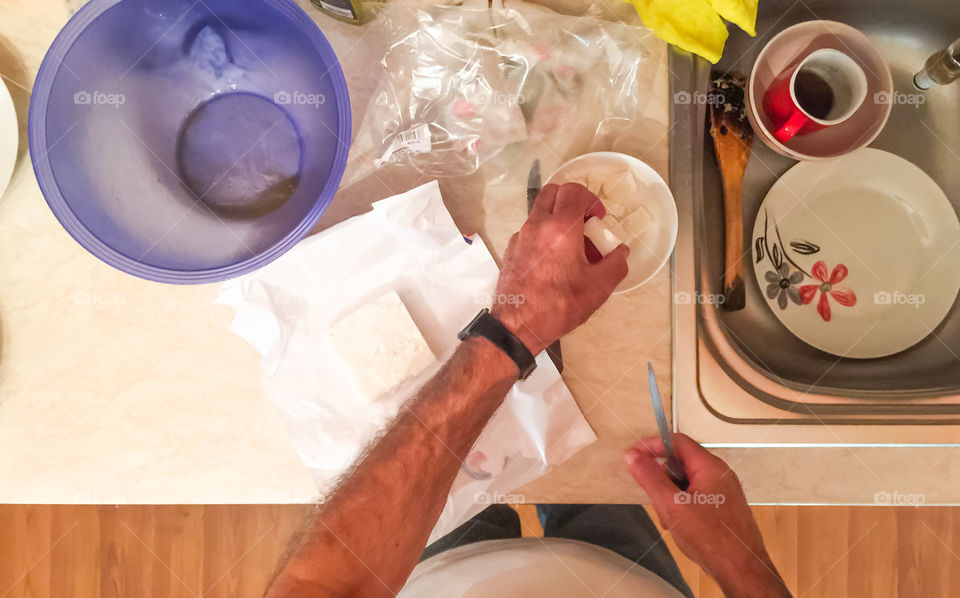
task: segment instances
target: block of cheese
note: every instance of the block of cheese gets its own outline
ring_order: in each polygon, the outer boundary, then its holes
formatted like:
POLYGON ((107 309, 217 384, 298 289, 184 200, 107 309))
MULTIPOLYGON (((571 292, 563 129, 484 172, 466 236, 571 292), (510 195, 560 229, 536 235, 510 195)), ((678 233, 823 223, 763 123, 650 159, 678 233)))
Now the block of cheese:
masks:
POLYGON ((595 161, 586 161, 582 163, 575 163, 569 167, 562 178, 563 182, 573 182, 581 184, 596 195, 604 204, 607 214, 621 220, 630 211, 630 206, 639 195, 638 183, 629 165, 617 163, 599 163, 595 161))
POLYGON ((361 392, 368 401, 372 402, 382 397, 405 381, 418 375, 435 362, 436 358, 397 293, 393 290, 364 305, 340 320, 329 329, 329 338, 334 348, 354 378, 361 392))
POLYGON ((602 256, 605 256, 611 252, 627 240, 625 232, 617 219, 610 214, 601 219, 597 217, 593 217, 587 220, 584 225, 584 234, 595 246, 602 256))
POLYGON ((644 234, 653 224, 653 220, 652 216, 647 208, 643 206, 639 206, 638 208, 621 219, 620 223, 626 233, 625 242, 638 238, 644 234))

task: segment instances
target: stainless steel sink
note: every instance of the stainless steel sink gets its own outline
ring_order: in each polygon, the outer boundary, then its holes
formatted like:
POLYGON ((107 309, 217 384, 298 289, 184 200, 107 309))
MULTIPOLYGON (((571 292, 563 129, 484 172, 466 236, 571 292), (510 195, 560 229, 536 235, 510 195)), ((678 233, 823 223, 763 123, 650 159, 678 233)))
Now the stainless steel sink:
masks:
MULTIPOLYGON (((892 356, 866 360, 837 358, 807 345, 788 332, 767 307, 748 261, 746 309, 730 313, 700 299, 721 291, 723 248, 722 189, 711 141, 705 127, 706 108, 703 104, 671 102, 670 178, 681 216, 674 266, 675 316, 675 413, 679 429, 698 434, 702 440, 724 444, 793 442, 888 443, 960 443, 960 311, 956 304, 934 333, 912 348, 892 356), (756 430, 765 427, 764 440, 756 440, 756 430)), ((927 57, 960 36, 960 13, 954 0, 931 0, 916 4, 889 0, 867 3, 850 0, 817 1, 761 0, 756 39, 732 30, 723 59, 717 66, 675 51, 670 56, 671 94, 709 91, 711 69, 749 73, 758 52, 769 39, 792 24, 813 19, 838 20, 860 29, 875 43, 891 68, 896 92, 915 94, 911 79, 927 57)), ((894 104, 888 125, 871 146, 897 154, 918 165, 938 183, 960 212, 960 82, 924 92, 924 104, 894 104)), ((743 186, 744 228, 748 241, 760 203, 777 178, 796 163, 756 141, 743 186)))

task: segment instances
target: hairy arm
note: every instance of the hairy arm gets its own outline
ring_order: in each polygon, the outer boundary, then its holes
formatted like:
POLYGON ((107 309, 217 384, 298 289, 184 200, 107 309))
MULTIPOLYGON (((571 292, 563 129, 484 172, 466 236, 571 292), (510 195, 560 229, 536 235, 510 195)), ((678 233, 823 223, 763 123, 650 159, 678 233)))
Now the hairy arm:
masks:
MULTIPOLYGON (((402 410, 396 419, 320 509, 300 545, 266 594, 269 598, 328 597, 375 597, 396 595, 416 565, 463 459, 518 377, 517 365, 486 339, 474 338, 465 341, 440 371, 402 410)), ((581 185, 544 186, 528 221, 507 247, 496 293, 524 299, 496 307, 492 313, 536 355, 556 339, 583 323, 609 296, 626 273, 627 247, 620 247, 597 264, 588 263, 583 250, 583 216, 597 209, 598 199, 581 185)))
POLYGON ((417 562, 433 526, 442 511, 446 495, 467 452, 516 379, 518 370, 512 361, 485 339, 475 338, 464 342, 440 372, 424 387, 327 502, 312 525, 307 538, 278 579, 269 596, 379 596, 396 594, 417 562))
POLYGON ((681 492, 672 482, 658 461, 666 457, 660 437, 645 438, 627 451, 625 458, 630 472, 650 497, 661 524, 673 537, 680 549, 718 583, 727 598, 792 598, 790 593, 768 553, 737 476, 724 461, 709 452, 688 436, 678 433, 672 436, 674 446, 690 483, 686 492, 681 492))

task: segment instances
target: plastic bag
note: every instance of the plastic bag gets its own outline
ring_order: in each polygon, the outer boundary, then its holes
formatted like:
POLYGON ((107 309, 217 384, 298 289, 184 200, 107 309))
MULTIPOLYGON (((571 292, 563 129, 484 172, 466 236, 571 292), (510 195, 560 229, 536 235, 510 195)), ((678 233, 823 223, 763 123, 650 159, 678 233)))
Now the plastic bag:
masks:
POLYGON ((510 166, 516 157, 535 149, 563 158, 590 145, 596 135, 604 135, 611 124, 615 128, 640 116, 649 98, 659 60, 651 55, 662 47, 644 27, 588 16, 565 16, 539 6, 521 3, 487 6, 485 2, 461 5, 414 8, 406 4, 386 4, 369 34, 392 40, 380 64, 382 77, 366 111, 351 157, 355 179, 387 166, 411 167, 430 176, 456 176, 472 174, 491 161, 510 166))
MULTIPOLYGON (((436 181, 377 203, 372 212, 348 220, 303 241, 285 255, 257 272, 224 283, 217 301, 238 309, 231 329, 260 352, 264 393, 277 409, 302 460, 309 467, 319 489, 324 495, 409 397, 447 360, 459 344, 456 333, 480 308, 488 305, 500 271, 482 240, 465 241, 446 208, 436 181), (398 293, 438 358, 434 366, 375 402, 366 401, 327 339, 330 325, 388 289, 398 293), (350 285, 330 285, 328 281, 345 280, 349 275, 350 285)), ((452 485, 443 510, 431 536, 431 541, 450 531, 492 502, 499 501, 521 486, 541 476, 597 439, 548 355, 540 353, 537 368, 528 379, 515 384, 470 451, 452 485)))

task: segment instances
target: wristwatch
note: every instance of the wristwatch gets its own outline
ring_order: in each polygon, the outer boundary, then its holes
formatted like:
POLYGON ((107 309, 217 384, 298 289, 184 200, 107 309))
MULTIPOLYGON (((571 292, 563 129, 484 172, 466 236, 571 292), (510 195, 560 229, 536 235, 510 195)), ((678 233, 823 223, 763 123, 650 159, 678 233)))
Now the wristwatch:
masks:
POLYGON ((473 336, 483 337, 490 341, 514 361, 520 372, 519 379, 524 380, 529 377, 536 367, 535 357, 526 346, 499 321, 490 313, 489 309, 483 308, 466 327, 458 333, 458 339, 462 341, 473 336))

